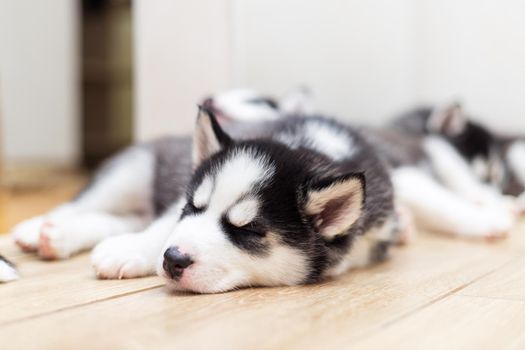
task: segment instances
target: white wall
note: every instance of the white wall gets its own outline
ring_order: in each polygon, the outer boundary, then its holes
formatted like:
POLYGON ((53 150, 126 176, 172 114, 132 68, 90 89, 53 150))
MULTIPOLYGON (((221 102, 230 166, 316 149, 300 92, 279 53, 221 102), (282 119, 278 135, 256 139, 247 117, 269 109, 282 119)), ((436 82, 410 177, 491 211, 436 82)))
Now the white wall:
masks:
POLYGON ((35 1, 31 0, 0 0, 0 123, 2 148, 8 162, 41 161, 49 161, 56 164, 71 164, 76 161, 79 153, 78 122, 78 77, 77 24, 78 18, 76 1, 62 0, 35 1))
MULTIPOLYGON (((134 5, 135 33, 136 136, 139 140, 170 133, 187 133, 192 131, 197 101, 206 94, 236 86, 250 86, 277 95, 298 84, 311 85, 322 109, 352 121, 378 123, 392 113, 417 102, 438 102, 454 97, 462 99, 469 111, 499 129, 525 132, 525 2, 518 0, 370 0, 366 1, 350 0, 200 0, 184 1, 162 0, 135 0, 134 5)), ((0 78, 1 148, 9 161, 45 161, 68 164, 75 162, 79 154, 78 111, 77 2, 68 0, 0 0, 0 78)))
POLYGON ((236 85, 250 86, 272 93, 282 93, 294 86, 300 84, 311 86, 322 110, 353 120, 378 122, 386 115, 411 103, 414 95, 414 73, 413 22, 411 0, 372 0, 368 1, 356 0, 307 1, 299 0, 235 0, 236 41, 236 85))
POLYGON ((378 123, 399 110, 418 103, 442 103, 454 98, 460 99, 467 110, 484 122, 500 130, 525 132, 525 2, 520 0, 400 0, 396 1, 380 0, 361 1, 355 0, 308 1, 294 0, 234 0, 236 11, 236 85, 253 86, 271 93, 283 91, 291 86, 303 83, 311 86, 317 96, 322 110, 336 113, 341 118, 369 123, 378 123))
POLYGON ((194 119, 194 105, 205 93, 229 87, 253 87, 271 94, 280 94, 297 85, 308 85, 313 89, 322 110, 352 121, 378 124, 403 109, 418 103, 441 103, 457 97, 464 102, 466 109, 487 123, 501 130, 525 132, 525 2, 520 0, 329 0, 236 0, 204 1, 137 0, 137 114, 137 135, 141 138, 173 131, 188 132, 194 119))
POLYGON ((520 0, 460 0, 420 0, 415 2, 417 35, 415 44, 416 62, 416 100, 427 101, 440 101, 457 95, 464 102, 466 108, 486 123, 501 130, 525 132, 525 2, 520 0))
POLYGON ((231 76, 231 49, 230 22, 231 10, 228 0, 198 0, 184 1, 162 0, 138 0, 134 2, 135 48, 135 137, 140 140, 149 139, 156 136, 170 134, 186 134, 192 131, 197 111, 197 102, 204 96, 228 87, 231 76))

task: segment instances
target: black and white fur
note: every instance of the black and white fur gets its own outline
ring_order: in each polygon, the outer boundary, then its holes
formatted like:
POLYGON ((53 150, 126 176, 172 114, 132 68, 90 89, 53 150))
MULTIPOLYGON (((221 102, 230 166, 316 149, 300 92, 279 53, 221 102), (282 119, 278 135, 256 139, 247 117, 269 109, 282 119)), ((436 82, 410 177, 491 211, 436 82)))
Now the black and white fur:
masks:
POLYGON ((268 121, 279 119, 284 115, 315 115, 316 111, 310 90, 306 87, 300 87, 290 91, 281 97, 277 98, 264 95, 250 89, 234 89, 208 97, 203 101, 203 106, 214 113, 216 117, 222 124, 229 121, 244 122, 268 121))
MULTIPOLYGON (((398 204, 398 208, 403 214, 404 221, 409 221, 406 217, 413 217, 423 227, 457 236, 472 238, 485 238, 504 237, 515 221, 516 203, 502 196, 501 191, 486 183, 485 179, 473 171, 474 164, 479 164, 485 155, 493 154, 485 144, 492 142, 493 138, 487 130, 476 124, 457 117, 463 115, 458 105, 454 104, 443 108, 432 109, 428 108, 417 109, 399 118, 390 126, 371 128, 363 128, 362 133, 376 149, 380 155, 389 166, 398 204)), ((515 163, 523 168, 522 155, 525 151, 525 147, 518 143, 511 153, 515 163)), ((248 100, 238 99, 237 104, 249 104, 248 100)), ((251 104, 252 113, 256 114, 256 105, 251 104)), ((311 95, 307 105, 313 106, 311 95)), ((281 112, 281 117, 288 116, 281 112)))
POLYGON ((314 282, 326 277, 336 276, 354 267, 362 266, 386 259, 388 247, 397 239, 399 231, 393 200, 392 186, 386 168, 374 150, 359 132, 329 119, 292 117, 248 126, 230 126, 225 133, 210 111, 201 110, 193 140, 193 158, 190 157, 191 140, 187 139, 169 139, 132 147, 116 157, 103 167, 90 185, 73 201, 58 208, 47 215, 27 221, 16 227, 13 234, 18 243, 27 249, 36 249, 43 258, 65 258, 99 244, 92 254, 92 262, 96 272, 101 278, 128 278, 149 275, 157 271, 174 289, 207 293, 225 291, 240 287, 290 285, 314 282))
POLYGON ((493 132, 488 128, 468 117, 458 103, 453 103, 445 106, 433 108, 429 107, 420 107, 406 113, 395 119, 392 125, 401 130, 418 135, 431 136, 440 136, 454 147, 470 166, 477 177, 482 181, 494 186, 505 195, 519 196, 525 191, 525 138, 504 136, 493 132))

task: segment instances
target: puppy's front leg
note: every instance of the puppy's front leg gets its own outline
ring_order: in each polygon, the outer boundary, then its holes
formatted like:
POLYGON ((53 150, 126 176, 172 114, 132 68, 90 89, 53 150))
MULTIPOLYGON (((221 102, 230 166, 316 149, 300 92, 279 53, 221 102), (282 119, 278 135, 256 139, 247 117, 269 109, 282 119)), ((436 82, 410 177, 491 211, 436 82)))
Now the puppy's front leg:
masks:
POLYGON ((438 177, 447 188, 452 191, 468 200, 478 204, 494 204, 502 198, 496 190, 484 184, 476 178, 466 162, 450 144, 438 137, 428 137, 424 144, 425 151, 430 160, 433 170, 438 177))
POLYGON ((184 203, 180 203, 171 208, 162 216, 154 222, 144 232, 127 234, 108 238, 96 246, 91 256, 91 261, 98 278, 114 279, 133 278, 154 275, 157 261, 162 252, 166 240, 172 231, 180 215, 181 209, 184 203))
POLYGON ((425 150, 431 162, 432 168, 435 174, 448 189, 467 200, 477 205, 498 210, 507 211, 509 215, 517 215, 521 210, 517 201, 513 198, 505 197, 496 189, 482 182, 476 177, 466 161, 457 153, 450 144, 438 137, 429 137, 425 142, 425 150))
POLYGON ((398 200, 409 208, 413 213, 417 223, 428 229, 464 237, 475 238, 500 238, 505 237, 513 225, 515 218, 510 212, 499 207, 489 207, 476 205, 441 185, 430 176, 417 168, 406 167, 396 169, 393 173, 392 179, 398 200))

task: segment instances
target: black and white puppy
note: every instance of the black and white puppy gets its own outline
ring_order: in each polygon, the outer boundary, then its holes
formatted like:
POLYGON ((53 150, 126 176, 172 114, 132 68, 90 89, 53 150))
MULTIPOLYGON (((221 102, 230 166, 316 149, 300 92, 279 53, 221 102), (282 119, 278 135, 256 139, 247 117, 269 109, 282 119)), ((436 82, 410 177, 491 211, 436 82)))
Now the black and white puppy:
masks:
POLYGON ((92 247, 104 239, 95 249, 91 261, 100 278, 129 278, 159 273, 174 289, 208 293, 225 291, 241 287, 291 285, 315 282, 326 277, 336 276, 354 267, 362 266, 385 259, 388 248, 396 239, 399 231, 393 204, 393 191, 387 170, 375 151, 357 131, 329 119, 292 117, 250 126, 230 126, 227 134, 210 111, 202 109, 199 115, 193 139, 168 139, 132 147, 108 163, 95 177, 91 185, 72 202, 64 205, 45 216, 33 219, 16 227, 14 234, 20 245, 37 249, 43 258, 64 258, 92 247))
POLYGON ((403 114, 392 121, 392 126, 413 134, 430 136, 438 135, 452 145, 471 167, 473 172, 481 181, 493 185, 504 195, 520 196, 525 190, 525 138, 505 136, 497 134, 464 113, 462 108, 457 102, 447 105, 435 108, 427 107, 419 107, 403 114))
POLYGON ((306 87, 300 87, 290 91, 279 98, 264 95, 250 89, 235 89, 226 91, 206 98, 203 102, 203 106, 214 113, 214 114, 221 124, 232 121, 241 122, 247 122, 275 120, 280 118, 285 115, 315 115, 316 113, 311 91, 306 87))
MULTIPOLYGON (((471 122, 465 127, 464 120, 457 118, 459 107, 453 105, 443 109, 421 108, 404 115, 391 125, 380 127, 364 127, 359 129, 389 168, 389 174, 394 184, 397 207, 405 228, 410 226, 411 216, 421 227, 457 236, 471 238, 486 238, 505 237, 515 222, 516 205, 497 190, 485 183, 483 178, 473 172, 474 163, 479 166, 481 155, 493 154, 485 144, 493 142, 491 136, 485 129, 471 122)), ((252 103, 250 99, 238 98, 234 105, 244 105, 251 110, 251 114, 263 119, 265 114, 263 109, 252 103)), ((290 114, 281 113, 275 107, 273 112, 281 117, 289 117, 290 114)), ((309 94, 307 101, 309 106, 313 106, 312 98, 309 94)), ((223 94, 219 94, 212 99, 219 101, 223 94)), ((303 109, 303 115, 309 115, 307 109, 303 109)), ((236 120, 236 113, 229 116, 236 120)))
POLYGON ((7 259, 0 255, 0 283, 9 282, 18 279, 18 274, 16 270, 14 265, 9 261, 7 259))

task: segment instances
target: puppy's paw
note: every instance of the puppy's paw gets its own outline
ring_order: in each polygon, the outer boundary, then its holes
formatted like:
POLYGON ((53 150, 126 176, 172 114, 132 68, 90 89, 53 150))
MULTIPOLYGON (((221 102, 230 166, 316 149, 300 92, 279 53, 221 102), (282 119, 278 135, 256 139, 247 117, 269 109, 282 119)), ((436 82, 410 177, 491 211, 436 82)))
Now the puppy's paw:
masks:
POLYGON ((13 281, 18 279, 19 277, 17 272, 15 268, 10 264, 3 260, 0 260, 0 283, 3 283, 13 281))
POLYGON ((38 250, 39 239, 41 227, 44 222, 44 217, 40 216, 24 221, 17 225, 13 228, 11 234, 15 242, 23 251, 28 252, 33 252, 38 250))
POLYGON ((155 274, 155 258, 150 256, 144 251, 145 245, 138 234, 126 234, 121 236, 111 237, 105 240, 96 246, 91 257, 91 263, 95 270, 97 277, 101 279, 117 279, 141 277, 155 274))
POLYGON ((483 238, 489 241, 494 241, 507 238, 515 222, 515 216, 510 211, 499 208, 481 208, 477 214, 470 217, 469 220, 459 227, 459 235, 474 238, 483 238))
POLYGON ((77 252, 74 241, 75 237, 68 233, 67 225, 64 225, 59 222, 49 221, 45 221, 42 225, 39 236, 38 251, 39 256, 47 260, 67 259, 72 255, 77 252))

